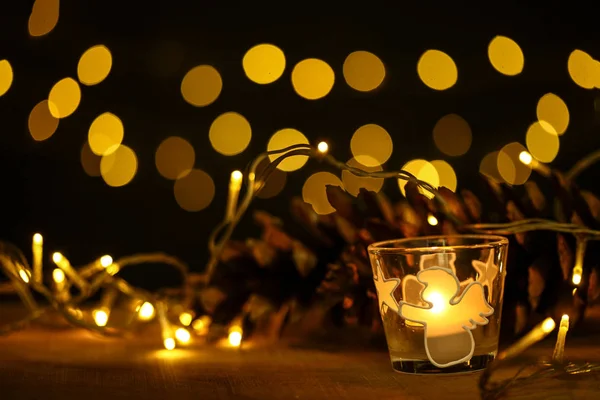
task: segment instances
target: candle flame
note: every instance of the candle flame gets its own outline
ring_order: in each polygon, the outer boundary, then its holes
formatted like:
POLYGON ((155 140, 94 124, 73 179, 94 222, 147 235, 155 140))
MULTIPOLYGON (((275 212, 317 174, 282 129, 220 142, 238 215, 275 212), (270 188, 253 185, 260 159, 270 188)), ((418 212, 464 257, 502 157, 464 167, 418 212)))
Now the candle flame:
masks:
POLYGON ((437 314, 441 312, 445 309, 444 299, 442 295, 437 292, 433 292, 426 297, 428 298, 423 298, 428 302, 432 303, 431 313, 432 312, 437 314))

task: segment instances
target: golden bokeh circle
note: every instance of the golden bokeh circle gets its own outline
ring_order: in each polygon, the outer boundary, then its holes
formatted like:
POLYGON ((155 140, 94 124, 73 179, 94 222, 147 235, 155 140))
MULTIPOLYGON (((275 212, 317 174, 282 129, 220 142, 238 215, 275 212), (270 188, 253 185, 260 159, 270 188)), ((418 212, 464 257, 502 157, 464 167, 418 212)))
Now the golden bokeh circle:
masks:
MULTIPOLYGON (((278 131, 271 137, 268 143, 267 148, 268 151, 273 151, 282 149, 297 144, 309 144, 308 140, 302 133, 295 129, 291 128, 286 128, 278 131)), ((277 167, 280 170, 288 172, 294 171, 300 169, 308 161, 308 156, 292 156, 282 161, 277 167)), ((273 161, 278 158, 281 154, 269 155, 269 159, 273 161)))
POLYGON ((213 67, 209 65, 201 65, 193 68, 187 72, 182 81, 181 86, 181 92, 184 99, 190 104, 197 107, 203 107, 211 104, 217 99, 221 92, 223 84, 219 72, 213 67))
POLYGON ((244 116, 235 112, 227 112, 218 116, 211 125, 209 131, 209 139, 213 148, 218 152, 224 155, 229 156, 237 155, 245 150, 248 146, 251 140, 252 135, 251 126, 244 116))
POLYGON ((484 157, 480 163, 479 172, 484 175, 488 177, 494 181, 498 183, 502 182, 503 180, 498 170, 498 159, 499 151, 495 151, 488 154, 484 157))
POLYGON ((97 155, 93 153, 89 146, 87 140, 82 147, 80 157, 81 163, 84 170, 86 174, 92 177, 96 177, 101 176, 101 172, 100 165, 102 157, 97 155))
POLYGON ((252 81, 259 84, 269 84, 274 82, 280 78, 285 70, 286 64, 285 56, 282 50, 276 46, 271 44, 260 44, 253 47, 247 51, 243 58, 242 63, 243 68, 247 77, 252 81))
POLYGON ((557 133, 553 131, 553 127, 548 124, 543 124, 538 121, 532 124, 529 128, 526 134, 526 143, 529 153, 536 159, 542 162, 547 163, 552 162, 557 155, 560 147, 559 137, 557 133))
MULTIPOLYGON (((428 183, 435 188, 439 187, 440 178, 436 168, 432 163, 422 159, 415 159, 406 163, 401 169, 410 173, 420 180, 428 183)), ((406 197, 405 188, 407 181, 402 179, 398 179, 398 183, 401 193, 406 197)), ((431 199, 434 196, 430 192, 419 188, 420 193, 431 199)))
POLYGON ((11 65, 8 60, 4 59, 5 60, 0 60, 0 96, 4 95, 8 91, 12 84, 14 76, 13 70, 11 65))
POLYGON ((175 198, 179 206, 186 211, 193 212, 202 210, 209 206, 214 198, 215 190, 215 186, 212 178, 205 171, 198 169, 192 169, 188 174, 176 180, 174 186, 174 192, 175 198))
POLYGON ((531 174, 531 167, 520 161, 520 154, 527 150, 522 144, 515 142, 506 145, 500 150, 497 156, 497 168, 500 175, 505 182, 511 185, 522 185, 528 180, 531 174))
POLYGON ((569 124, 570 117, 568 108, 565 102, 558 96, 552 93, 548 93, 542 96, 538 102, 536 111, 538 120, 550 124, 555 132, 559 135, 564 134, 569 124))
MULTIPOLYGON (((384 179, 380 178, 362 177, 358 176, 351 172, 346 170, 343 170, 341 175, 344 188, 347 192, 356 197, 359 193, 361 188, 374 192, 379 192, 384 184, 384 179)), ((378 164, 377 160, 367 160, 371 157, 367 156, 361 156, 361 161, 367 161, 367 163, 375 166, 368 166, 364 165, 355 158, 350 159, 346 164, 351 167, 359 169, 368 172, 378 172, 383 170, 380 164, 378 164)))
POLYGON ((348 55, 343 65, 343 73, 345 81, 349 86, 358 91, 365 92, 371 91, 379 87, 385 78, 386 72, 384 64, 375 54, 365 51, 356 51, 348 55))
POLYGON ((54 118, 64 118, 70 116, 79 106, 81 99, 81 92, 78 82, 71 78, 64 78, 55 84, 50 91, 48 99, 50 112, 54 118))
POLYGON ((524 65, 524 55, 519 45, 513 40, 504 36, 496 36, 490 43, 488 47, 488 57, 493 67, 499 72, 505 75, 512 76, 516 75, 522 72, 524 65))
POLYGON ((129 147, 121 144, 116 150, 107 155, 103 155, 100 164, 100 170, 102 177, 107 184, 112 187, 120 187, 126 185, 135 177, 138 166, 138 161, 135 152, 129 147))
MULTIPOLYGON (((278 169, 274 169, 270 174, 264 185, 260 191, 258 192, 257 196, 264 199, 271 198, 279 194, 284 188, 286 183, 287 177, 287 173, 278 169)), ((261 161, 257 167, 256 172, 257 180, 265 169, 270 163, 269 160, 265 160, 261 161)))
POLYGON ((448 114, 438 120, 433 129, 433 137, 436 147, 443 153, 450 156, 459 156, 463 155, 469 150, 472 143, 472 132, 467 120, 456 114, 448 114))
POLYGON ((78 78, 81 83, 89 86, 97 84, 103 81, 107 77, 111 70, 112 66, 112 56, 110 51, 105 45, 96 45, 85 51, 80 58, 77 69, 78 78))
POLYGON ((311 175, 305 182, 302 189, 302 196, 305 203, 311 204, 311 205, 316 213, 322 215, 330 214, 336 211, 330 203, 329 203, 326 192, 326 187, 327 185, 343 187, 341 180, 333 174, 328 172, 318 172, 311 175))
POLYGON ((333 69, 324 61, 319 59, 312 58, 303 60, 296 64, 292 71, 291 78, 294 89, 298 95, 306 99, 313 100, 319 99, 324 97, 332 90, 335 80, 335 75, 333 69))
POLYGON ((600 73, 595 67, 594 62, 595 60, 587 53, 576 48, 569 56, 567 64, 569 73, 572 80, 579 86, 586 89, 593 89, 600 73))
POLYGON ((59 119, 55 118, 51 113, 49 104, 47 100, 43 100, 34 107, 31 112, 28 119, 28 129, 33 139, 37 141, 42 141, 51 137, 57 130, 59 123, 59 119))
POLYGON ((158 147, 155 154, 155 162, 157 169, 162 176, 168 179, 174 180, 186 175, 192 170, 195 162, 195 152, 193 147, 186 139, 176 136, 172 136, 162 141, 158 147))
POLYGON ((60 0, 35 0, 28 22, 28 29, 30 36, 37 37, 45 35, 52 31, 56 27, 59 17, 59 4, 60 0))
POLYGON ((363 165, 372 167, 383 164, 389 160, 393 150, 393 144, 392 139, 388 132, 382 127, 376 124, 367 124, 358 128, 352 136, 350 145, 352 155, 363 165), (363 159, 362 156, 368 156, 363 159))
POLYGON ((109 154, 115 151, 119 146, 121 144, 124 137, 124 128, 120 118, 110 112, 106 112, 96 117, 90 126, 88 133, 88 140, 91 150, 96 154, 100 156, 109 154))
POLYGON ((441 51, 431 49, 433 50, 427 50, 420 58, 417 65, 417 71, 420 78, 425 85, 434 90, 445 90, 450 88, 457 82, 458 74, 457 66, 451 57, 447 54, 441 51))
POLYGON ((455 172, 452 166, 447 162, 443 160, 435 160, 431 162, 437 172, 439 177, 439 186, 442 187, 442 186, 454 192, 456 191, 457 185, 457 177, 455 172))

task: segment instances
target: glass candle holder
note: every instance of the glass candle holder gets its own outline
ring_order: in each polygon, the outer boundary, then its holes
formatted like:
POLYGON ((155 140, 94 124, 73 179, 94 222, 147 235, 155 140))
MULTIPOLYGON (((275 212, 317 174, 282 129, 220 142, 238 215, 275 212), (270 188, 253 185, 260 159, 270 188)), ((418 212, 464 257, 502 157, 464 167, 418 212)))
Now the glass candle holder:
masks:
POLYGON ((456 373, 480 370, 493 360, 497 354, 508 242, 505 237, 484 235, 457 235, 424 237, 396 240, 374 243, 368 248, 380 310, 393 369, 399 372, 416 373, 456 373))

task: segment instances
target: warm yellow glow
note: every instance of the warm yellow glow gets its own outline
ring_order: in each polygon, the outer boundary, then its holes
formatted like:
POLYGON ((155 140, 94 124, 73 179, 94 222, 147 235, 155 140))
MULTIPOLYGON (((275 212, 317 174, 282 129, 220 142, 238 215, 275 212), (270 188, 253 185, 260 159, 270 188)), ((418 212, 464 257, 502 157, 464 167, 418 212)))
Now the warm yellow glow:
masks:
POLYGON ((392 139, 388 132, 381 126, 374 124, 368 124, 360 127, 355 131, 351 139, 350 147, 353 156, 362 164, 369 167, 374 167, 385 163, 391 156, 393 149, 393 144, 392 139), (368 158, 361 156, 369 156, 368 158))
POLYGON ((180 314, 179 319, 179 320, 183 326, 189 326, 191 323, 193 319, 193 314, 189 312, 184 312, 180 314))
POLYGON ((94 154, 101 156, 110 154, 116 151, 121 144, 124 136, 124 127, 119 117, 109 112, 105 112, 97 117, 90 126, 88 133, 88 141, 90 148, 94 154))
POLYGON ((113 258, 109 255, 105 255, 100 258, 100 265, 105 268, 107 268, 113 264, 113 258))
POLYGON ((566 130, 569 124, 570 117, 568 107, 562 99, 553 93, 548 93, 542 96, 538 102, 536 111, 538 120, 551 125, 553 129, 558 135, 562 135, 566 130))
POLYGON ((35 0, 28 22, 28 30, 30 35, 36 37, 45 35, 52 31, 56 27, 59 17, 59 4, 60 0, 35 0))
POLYGON ((139 308, 138 313, 138 317, 140 320, 147 321, 151 320, 155 315, 155 308, 152 304, 148 302, 144 302, 139 308))
POLYGON ((467 120, 456 114, 448 114, 438 120, 433 129, 433 137, 436 147, 445 154, 451 156, 459 156, 465 154, 470 148, 472 141, 472 132, 467 120))
POLYGON ((205 315, 193 321, 192 326, 193 329, 199 333, 201 333, 205 331, 211 325, 212 321, 212 320, 210 316, 205 315))
POLYGON ((107 47, 103 45, 97 45, 90 48, 83 53, 78 63, 77 71, 79 80, 81 83, 89 86, 97 84, 103 81, 109 75, 112 65, 112 57, 111 53, 107 47))
MULTIPOLYGON (((429 183, 434 187, 439 187, 439 175, 435 167, 428 161, 421 159, 416 159, 410 161, 403 166, 402 169, 412 174, 418 179, 429 183)), ((406 195, 405 188, 407 182, 406 180, 398 179, 398 183, 400 190, 403 195, 406 195)), ((433 198, 432 194, 419 188, 419 191, 428 198, 433 198)))
POLYGON ((52 258, 54 262, 54 263, 58 264, 64 260, 64 256, 60 253, 58 252, 54 252, 52 258))
POLYGON ((526 151, 522 151, 519 155, 519 159, 522 163, 526 165, 530 165, 532 163, 533 159, 531 155, 531 154, 526 151))
POLYGON ((488 154, 483 158, 480 164, 479 171, 481 174, 485 175, 490 178, 499 183, 503 181, 498 170, 498 156, 499 152, 495 151, 488 154))
POLYGON ((193 68, 184 76, 181 85, 181 92, 184 99, 193 106, 200 107, 206 106, 212 103, 217 99, 221 92, 223 84, 219 72, 213 67, 209 65, 201 65, 193 68))
POLYGON ((570 54, 568 60, 568 71, 574 83, 583 88, 588 89, 594 88, 595 84, 600 78, 600 71, 595 67, 593 58, 586 52, 577 49, 570 54))
POLYGON ((182 344, 188 344, 190 341, 191 337, 190 333, 187 329, 183 328, 178 328, 175 332, 175 336, 178 341, 182 344))
POLYGON ((417 69, 418 75, 425 85, 435 90, 445 90, 453 86, 457 82, 458 74, 456 65, 451 57, 447 54, 438 50, 427 50, 420 58, 418 62, 417 69))
POLYGON ((500 175, 504 181, 512 185, 522 185, 528 180, 531 174, 531 167, 527 164, 519 162, 522 153, 526 151, 525 147, 519 143, 514 142, 506 145, 499 151, 497 158, 497 165, 500 175))
POLYGON ((59 283, 61 283, 65 281, 65 276, 64 272, 60 269, 56 268, 55 270, 54 268, 52 275, 54 282, 59 283))
POLYGON ((80 156, 80 160, 83 168, 86 174, 92 177, 96 177, 101 176, 100 165, 102 157, 97 155, 93 153, 89 146, 87 140, 82 147, 80 156))
POLYGON ((563 314, 561 318, 561 326, 563 322, 568 322, 569 320, 569 316, 567 314, 563 314))
POLYGON ((172 136, 161 142, 156 151, 155 156, 155 162, 158 172, 164 177, 168 179, 175 180, 187 175, 193 168, 195 161, 195 151, 193 147, 187 140, 180 137, 172 136))
POLYGON ((243 174, 242 172, 238 170, 234 170, 231 174, 231 180, 232 182, 241 183, 241 182, 243 178, 243 174))
POLYGON ((558 153, 560 145, 558 136, 549 124, 542 124, 539 122, 534 122, 529 128, 526 135, 526 143, 529 153, 536 159, 542 162, 547 163, 552 162, 558 153))
POLYGON ((172 338, 166 338, 163 343, 166 350, 171 350, 175 349, 176 345, 175 340, 172 338))
POLYGON ((49 111, 54 118, 64 118, 70 116, 79 106, 81 99, 81 92, 78 82, 71 78, 64 78, 55 84, 52 88, 49 94, 48 101, 49 111))
POLYGON ((556 325, 554 320, 552 318, 548 317, 543 322, 541 327, 543 332, 545 333, 549 333, 553 331, 556 325))
POLYGON ((358 91, 365 92, 371 91, 379 87, 385 78, 386 72, 383 62, 374 54, 366 51, 355 51, 349 55, 344 62, 343 67, 343 74, 347 84, 354 89, 358 91))
POLYGON ((328 200, 326 192, 326 186, 330 185, 342 187, 342 183, 338 177, 328 172, 317 172, 309 177, 304 184, 302 190, 302 195, 304 202, 311 204, 315 212, 322 215, 330 214, 336 211, 331 205, 328 200))
MULTIPOLYGON (((361 177, 356 175, 349 171, 344 170, 341 175, 344 189, 353 196, 358 196, 361 188, 374 192, 379 192, 384 184, 384 179, 380 178, 361 177)), ((348 166, 368 172, 375 172, 384 170, 378 163, 377 161, 368 156, 359 156, 361 161, 365 161, 370 165, 376 164, 373 166, 365 166, 355 158, 353 158, 347 162, 348 166)))
POLYGON ((227 156, 231 156, 239 154, 247 148, 251 140, 252 134, 251 127, 248 121, 241 114, 234 112, 227 112, 220 115, 214 120, 209 129, 209 139, 213 148, 219 153, 227 156))
POLYGON ((457 177, 455 172, 452 166, 447 162, 443 160, 435 160, 431 162, 437 172, 439 177, 439 186, 442 187, 442 186, 454 192, 456 191, 457 185, 457 177))
MULTIPOLYGON (((274 169, 269 176, 267 180, 262 187, 262 189, 258 192, 257 196, 264 199, 273 197, 277 195, 282 191, 285 186, 287 178, 287 173, 278 169, 274 169)), ((256 171, 256 175, 259 176, 261 175, 270 162, 265 159, 259 163, 256 171)))
POLYGON ((431 294, 427 295, 428 296, 423 295, 423 299, 428 302, 432 303, 431 312, 438 314, 444 311, 446 307, 443 295, 437 292, 432 292, 431 294))
POLYGON ((109 316, 106 310, 100 309, 96 309, 98 310, 94 310, 92 314, 95 322, 97 326, 101 327, 105 327, 107 324, 109 317, 109 316))
POLYGON ((178 178, 174 185, 174 192, 175 198, 179 206, 184 210, 192 212, 199 211, 209 206, 214 198, 215 190, 215 186, 212 178, 205 172, 199 169, 192 169, 186 176, 178 178))
POLYGON ((8 91, 12 84, 13 80, 13 72, 11 64, 6 60, 0 60, 0 96, 4 95, 8 91))
POLYGON ((37 233, 36 232, 33 236, 33 243, 37 245, 42 245, 43 243, 43 236, 41 234, 37 233))
POLYGON ((437 226, 438 224, 438 220, 433 214, 429 214, 427 218, 427 221, 429 225, 433 226, 437 226))
POLYGON ((20 268, 19 271, 19 275, 22 280, 26 283, 29 283, 30 279, 30 275, 28 271, 22 268, 20 268))
POLYGON ((324 61, 312 58, 303 60, 296 64, 291 74, 292 84, 297 94, 305 99, 314 100, 322 98, 328 94, 334 86, 335 76, 333 69, 324 61))
POLYGON ((233 331, 229 333, 228 340, 229 344, 234 347, 239 347, 241 343, 242 339, 242 333, 239 331, 233 331))
MULTIPOLYGON (((297 144, 309 144, 308 140, 302 133, 295 129, 290 128, 286 128, 278 131, 270 138, 266 149, 269 151, 279 150, 297 144)), ((294 171, 300 169, 308 161, 308 156, 293 156, 282 161, 277 167, 280 170, 288 172, 294 171)), ((283 154, 276 154, 274 155, 268 155, 271 162, 283 154)))
POLYGON ((277 47, 271 44, 259 44, 248 50, 244 56, 242 62, 243 68, 247 77, 252 81, 259 84, 268 84, 274 82, 282 76, 286 66, 286 60, 283 51, 277 47))
POLYGON ((580 284, 582 279, 582 275, 577 273, 578 274, 574 273, 572 277, 572 283, 576 285, 578 285, 580 284))
POLYGON ((488 57, 493 67, 499 72, 505 75, 512 76, 516 75, 522 72, 524 65, 524 56, 522 51, 518 44, 513 40, 504 36, 496 36, 490 43, 488 47, 488 57))
POLYGON ((120 187, 126 185, 133 179, 137 172, 138 166, 138 161, 135 152, 130 148, 124 145, 120 145, 115 151, 107 155, 102 156, 100 164, 100 170, 103 178, 106 184, 112 187, 120 187))
POLYGON ((318 143, 317 148, 320 153, 324 153, 323 154, 328 152, 329 147, 327 143, 323 141, 322 141, 318 143))
POLYGON ((43 100, 34 107, 29 115, 28 124, 29 131, 33 139, 37 141, 42 141, 51 137, 57 130, 59 123, 59 119, 56 118, 51 114, 49 104, 47 100, 43 100))

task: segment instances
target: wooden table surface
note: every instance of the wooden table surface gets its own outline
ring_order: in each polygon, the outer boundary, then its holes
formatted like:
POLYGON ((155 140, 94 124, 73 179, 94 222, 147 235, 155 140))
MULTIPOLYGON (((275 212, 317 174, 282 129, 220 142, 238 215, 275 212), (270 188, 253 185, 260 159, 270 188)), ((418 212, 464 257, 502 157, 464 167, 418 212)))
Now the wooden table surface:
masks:
MULTIPOLYGON (((349 350, 325 351, 316 349, 281 347, 248 348, 240 350, 196 343, 186 348, 169 351, 160 349, 160 337, 157 332, 132 338, 104 338, 80 329, 61 329, 38 325, 0 338, 0 400, 53 399, 70 400, 163 399, 267 399, 456 399, 467 400, 480 398, 477 388, 478 373, 454 376, 420 376, 392 372, 387 352, 349 350)), ((577 345, 573 339, 566 356, 579 354, 600 361, 600 345, 577 345)), ((547 343, 536 350, 538 354, 552 354, 552 343, 547 343)), ((540 396, 545 399, 570 397, 540 396)), ((590 398, 598 398, 600 391, 590 398)))

